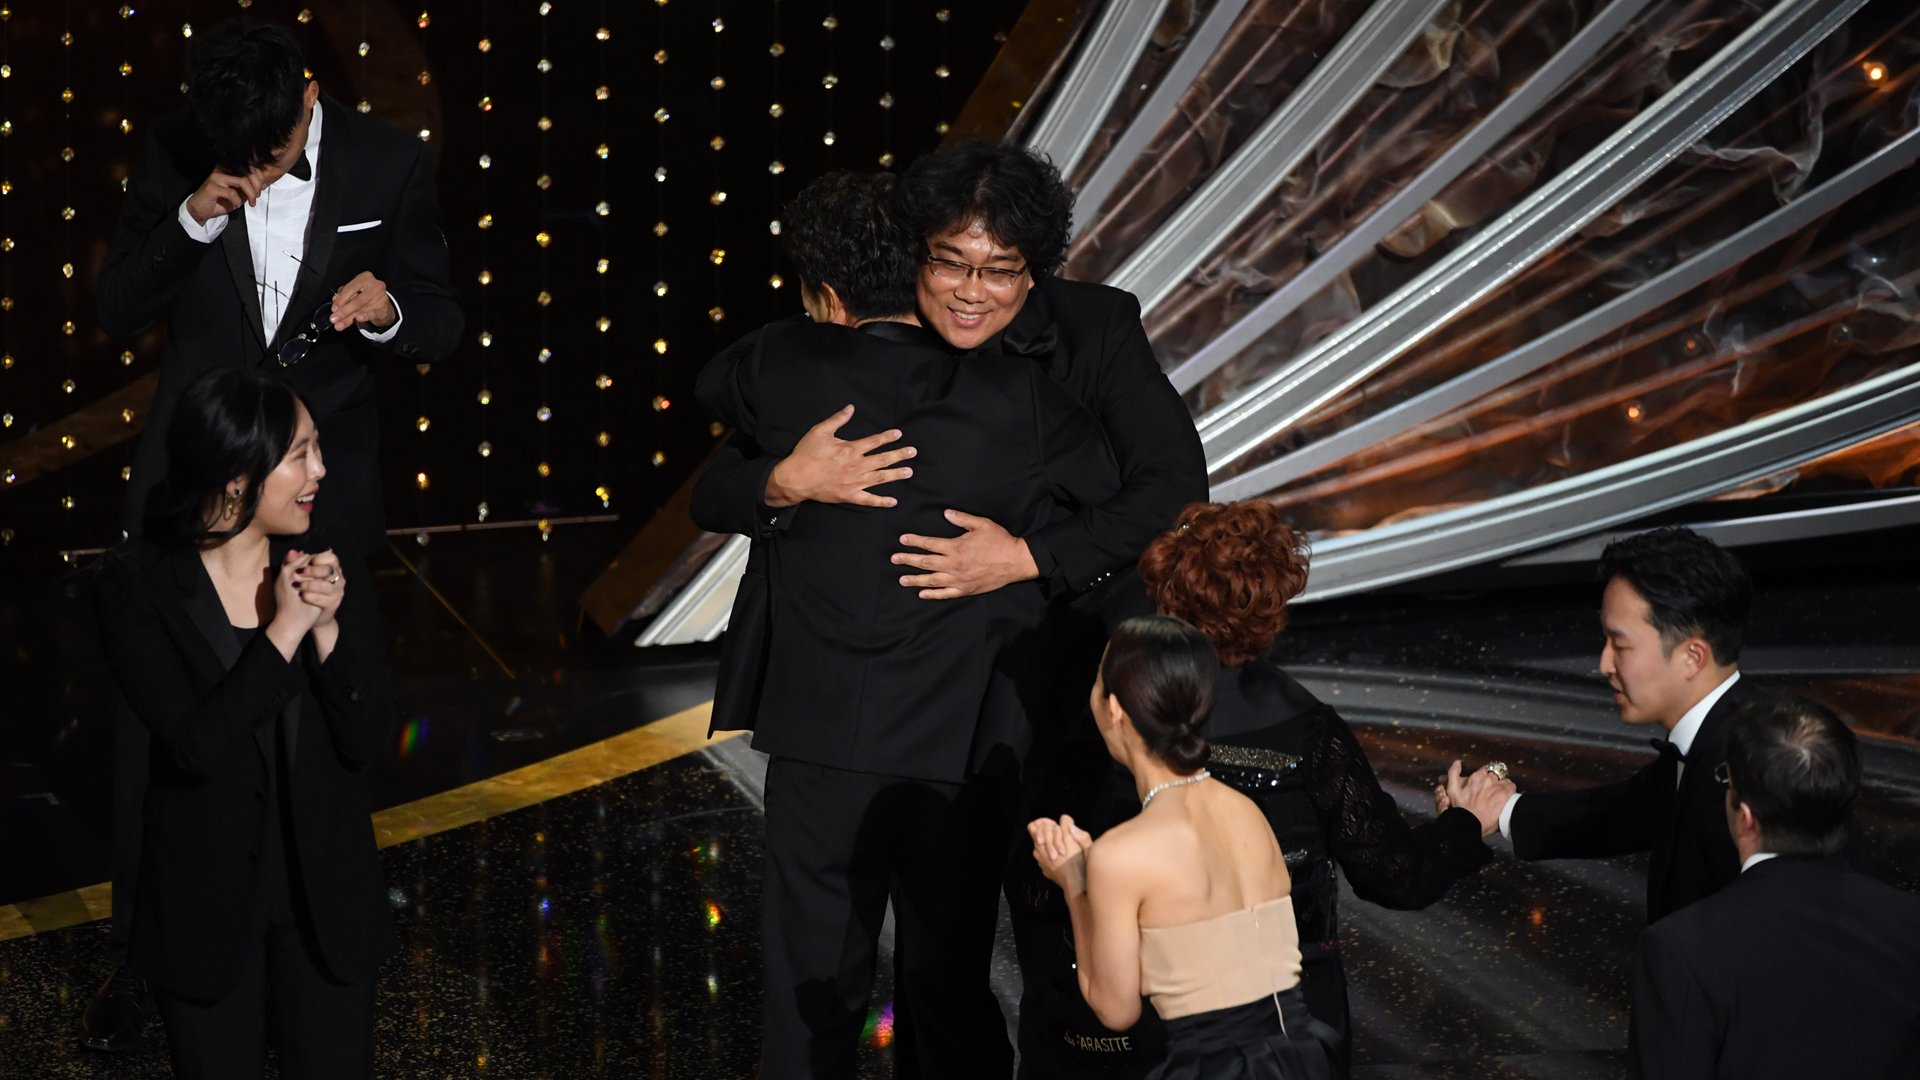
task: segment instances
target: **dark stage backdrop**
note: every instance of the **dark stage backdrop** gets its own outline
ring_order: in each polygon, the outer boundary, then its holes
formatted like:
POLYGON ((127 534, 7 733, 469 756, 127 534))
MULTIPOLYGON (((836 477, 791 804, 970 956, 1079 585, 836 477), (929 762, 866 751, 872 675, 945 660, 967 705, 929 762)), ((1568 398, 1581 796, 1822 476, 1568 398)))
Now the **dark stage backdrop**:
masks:
POLYGON ((241 10, 294 25, 325 91, 419 136, 433 148, 455 281, 466 306, 468 329, 458 352, 428 369, 395 364, 380 372, 389 522, 404 527, 614 513, 638 526, 690 474, 719 436, 689 393, 697 367, 719 347, 764 321, 801 310, 777 253, 780 207, 809 179, 828 168, 900 168, 940 140, 1021 11, 1025 0, 627 0, 364 0, 360 2, 19 0, 0 4, 0 400, 0 454, 76 430, 73 449, 53 448, 50 469, 0 467, 0 541, 18 555, 108 544, 143 403, 110 400, 155 372, 161 328, 123 350, 94 326, 90 290, 120 207, 122 183, 153 117, 184 104, 179 84, 189 35, 241 10))

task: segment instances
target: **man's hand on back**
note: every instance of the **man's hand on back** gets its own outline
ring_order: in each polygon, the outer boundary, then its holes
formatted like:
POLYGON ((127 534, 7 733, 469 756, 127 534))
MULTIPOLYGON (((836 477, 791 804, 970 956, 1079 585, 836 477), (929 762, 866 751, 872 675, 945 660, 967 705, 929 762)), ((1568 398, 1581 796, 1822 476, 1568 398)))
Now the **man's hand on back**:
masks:
POLYGON ((856 440, 841 440, 836 432, 852 418, 855 408, 850 404, 814 426, 799 440, 791 454, 772 469, 762 499, 768 507, 782 508, 804 502, 884 507, 896 505, 893 497, 873 494, 869 488, 912 477, 912 468, 894 466, 917 455, 914 447, 880 450, 902 439, 902 432, 894 429, 856 440))
POLYGON ((944 600, 988 593, 1010 584, 1039 577, 1038 568, 1024 539, 1011 535, 1004 527, 989 519, 949 509, 944 516, 949 522, 965 531, 958 537, 945 538, 906 534, 899 538, 903 546, 919 548, 921 552, 900 552, 892 556, 892 563, 927 571, 921 574, 901 577, 901 586, 921 589, 921 599, 944 600))

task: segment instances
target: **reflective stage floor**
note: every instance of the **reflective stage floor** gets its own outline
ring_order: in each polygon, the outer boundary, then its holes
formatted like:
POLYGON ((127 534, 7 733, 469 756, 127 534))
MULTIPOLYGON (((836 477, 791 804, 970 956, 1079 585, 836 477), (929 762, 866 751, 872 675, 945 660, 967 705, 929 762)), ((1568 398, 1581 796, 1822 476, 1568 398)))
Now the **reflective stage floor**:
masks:
MULTIPOLYGON (((382 973, 379 1046, 381 1077, 750 1077, 758 1054, 760 821, 756 757, 741 739, 708 746, 701 737, 713 674, 712 649, 636 650, 577 627, 578 593, 628 536, 618 525, 558 529, 545 545, 532 532, 444 536, 389 551, 375 568, 409 725, 374 784, 401 950, 382 973)), ((1642 921, 1640 860, 1522 865, 1503 855, 1427 912, 1391 913, 1347 898, 1342 918, 1355 1010, 1357 1077, 1624 1077, 1628 963, 1642 921)), ((1356 724, 1377 769, 1413 815, 1431 814, 1425 791, 1450 757, 1507 760, 1523 789, 1612 779, 1647 758, 1646 733, 1620 725, 1596 676, 1595 589, 1582 578, 1490 588, 1487 579, 1298 609, 1284 645, 1289 666, 1356 724)), ((7 784, 0 826, 0 1078, 166 1077, 157 1027, 148 1050, 111 1059, 78 1048, 74 1024, 105 970, 98 884, 106 879, 106 701, 83 606, 65 598, 47 567, 0 563, 0 715, 7 784)), ((1920 636, 1912 628, 1920 590, 1914 535, 1884 534, 1878 541, 1751 553, 1762 594, 1743 664, 1750 675, 1834 702, 1868 735, 1868 787, 1854 859, 1873 874, 1920 892, 1920 636), (1818 554, 1827 570, 1796 570, 1818 554)), ((864 1075, 889 1076, 890 1018, 882 1004, 865 1034, 864 1075)), ((1009 1002, 1019 979, 1005 947, 995 984, 1009 1002)))

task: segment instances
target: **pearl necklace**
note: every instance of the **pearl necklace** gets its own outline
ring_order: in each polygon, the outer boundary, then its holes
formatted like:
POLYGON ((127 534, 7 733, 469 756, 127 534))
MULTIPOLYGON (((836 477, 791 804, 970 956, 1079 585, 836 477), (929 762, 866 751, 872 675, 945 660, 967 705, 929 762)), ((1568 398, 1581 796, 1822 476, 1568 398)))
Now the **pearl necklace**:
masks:
POLYGON ((1203 768, 1190 776, 1165 782, 1150 788, 1142 799, 1141 808, 1143 812, 1158 794, 1168 789, 1193 783, 1210 778, 1210 774, 1207 769, 1203 768))

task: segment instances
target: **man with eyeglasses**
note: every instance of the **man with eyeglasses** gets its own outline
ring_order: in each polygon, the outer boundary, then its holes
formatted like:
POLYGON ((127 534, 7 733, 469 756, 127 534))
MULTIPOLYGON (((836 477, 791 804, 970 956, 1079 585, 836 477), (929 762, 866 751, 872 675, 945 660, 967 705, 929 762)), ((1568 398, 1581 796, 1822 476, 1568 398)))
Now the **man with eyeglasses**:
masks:
MULTIPOLYGON (((926 602, 962 604, 1010 587, 1037 581, 1052 600, 1042 632, 1030 637, 1016 694, 1022 707, 985 710, 974 737, 973 786, 1002 809, 999 823, 1010 843, 1018 821, 1080 810, 1103 789, 1110 763, 1085 709, 1085 693, 1105 639, 1105 625, 1151 609, 1132 567, 1150 540, 1171 526, 1182 506, 1208 497, 1204 457, 1188 410, 1161 370, 1142 327, 1139 302, 1124 290, 1057 277, 1071 237, 1072 196, 1052 165, 1019 147, 964 141, 924 155, 902 176, 901 199, 911 226, 924 243, 913 282, 919 321, 957 351, 1029 361, 1097 418, 1118 464, 1119 490, 1110 497, 1032 529, 993 518, 965 505, 947 506, 942 530, 904 532, 889 559, 902 589, 926 602), (1068 801, 1033 803, 1034 791, 1068 801)), ((842 440, 837 434, 856 414, 845 408, 818 421, 786 454, 770 454, 742 439, 726 448, 695 487, 693 511, 702 528, 775 539, 820 504, 874 507, 893 505, 892 486, 940 448, 917 445, 913 429, 842 440)), ((1024 996, 1020 1034, 1023 1074, 1044 1076, 1065 1035, 1028 1006, 1039 985, 1054 977, 1056 948, 1032 966, 1022 945, 1024 996)), ((1006 859, 996 856, 960 875, 967 903, 992 920, 1006 859)), ((1027 922, 1016 904, 1016 934, 1026 943, 1059 936, 1059 924, 1027 922)), ((896 1001, 896 1023, 913 1024, 912 1000, 896 1001)), ((1095 1024, 1086 1031, 1091 1044, 1111 1034, 1095 1024)), ((728 636, 756 633, 736 621, 728 636)))
MULTIPOLYGON (((242 17, 200 30, 191 41, 186 107, 156 119, 127 183, 123 208, 94 292, 99 325, 114 339, 129 344, 162 318, 168 322, 157 389, 138 444, 121 512, 127 534, 138 532, 148 493, 166 472, 166 438, 175 401, 196 376, 218 367, 258 367, 285 378, 303 396, 325 436, 329 476, 314 509, 314 533, 351 565, 385 542, 373 368, 390 357, 408 365, 434 363, 453 352, 463 325, 434 194, 432 161, 421 141, 325 96, 309 74, 298 41, 284 26, 242 17)), ((119 965, 125 956, 146 769, 145 729, 125 714, 117 726, 115 760, 114 918, 108 954, 119 965)), ((115 1052, 137 1046, 151 1009, 139 982, 118 971, 95 1000, 82 1024, 84 1044, 115 1052)))
MULTIPOLYGON (((1111 500, 1023 537, 957 506, 948 514, 955 536, 905 535, 893 562, 903 568, 902 585, 933 601, 984 594, 1018 581, 1039 580, 1057 597, 1076 598, 1083 607, 1104 606, 1110 593, 1128 598, 1118 616, 1137 613, 1136 590, 1112 590, 1109 583, 1126 576, 1149 540, 1169 527, 1181 508, 1208 495, 1204 457, 1190 413, 1161 370, 1141 324, 1138 300, 1119 289, 1057 277, 1070 241, 1073 196, 1052 165, 1020 148, 967 140, 923 155, 901 179, 904 209, 928 245, 915 284, 920 320, 953 348, 1029 357, 1099 418, 1120 464, 1122 488, 1111 500)), ((790 455, 774 458, 736 443, 702 477, 695 491, 695 518, 712 530, 766 537, 782 530, 803 502, 885 506, 888 498, 870 489, 899 478, 896 471, 914 449, 911 430, 897 444, 836 438, 845 411, 822 418, 790 455)))
POLYGON ((812 320, 788 319, 756 331, 702 369, 697 391, 711 412, 768 453, 786 454, 823 413, 853 402, 849 434, 910 427, 921 451, 889 491, 892 507, 812 506, 777 537, 758 542, 742 592, 764 585, 773 601, 763 650, 752 666, 721 669, 721 690, 742 679, 754 682, 754 748, 771 755, 765 789, 763 1077, 850 1077, 871 991, 880 925, 889 899, 895 911, 895 1059, 898 1075, 973 1079, 1007 1074, 1013 1055, 989 976, 996 910, 977 901, 983 880, 990 900, 1007 839, 995 788, 970 782, 977 733, 985 717, 1020 709, 1019 694, 1005 685, 1026 667, 1049 601, 1037 582, 1021 583, 956 604, 930 603, 899 587, 887 558, 902 531, 939 527, 944 509, 960 501, 1029 530, 1112 495, 1118 476, 1097 421, 1037 366, 1019 357, 954 353, 913 315, 918 238, 899 224, 892 177, 835 172, 809 183, 784 213, 782 242, 812 320))
POLYGON ((1920 1067, 1920 898, 1860 874, 1843 859, 1862 771, 1857 739, 1831 711, 1807 701, 1770 696, 1745 703, 1728 723, 1725 760, 1716 771, 1724 823, 1740 860, 1737 878, 1719 892, 1651 926, 1641 937, 1633 970, 1630 1039, 1634 1075, 1649 1080, 1784 1080, 1811 1077, 1888 1078, 1913 1076, 1920 1067))

